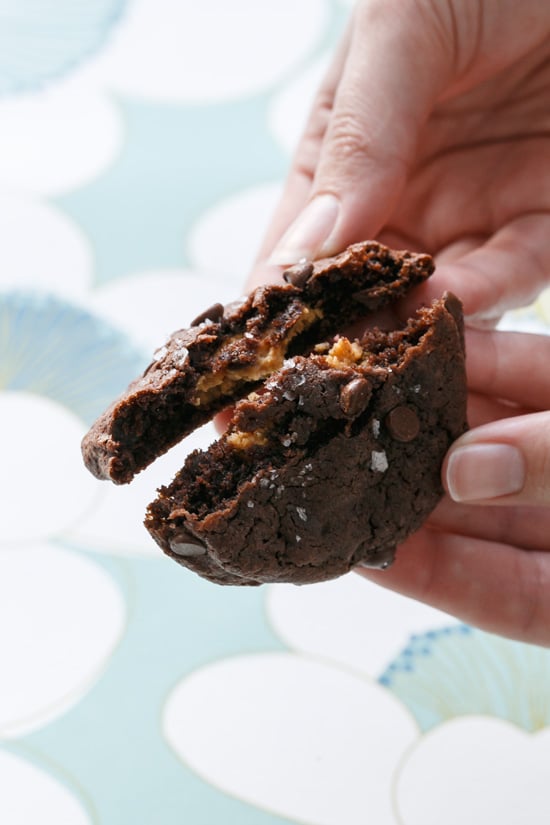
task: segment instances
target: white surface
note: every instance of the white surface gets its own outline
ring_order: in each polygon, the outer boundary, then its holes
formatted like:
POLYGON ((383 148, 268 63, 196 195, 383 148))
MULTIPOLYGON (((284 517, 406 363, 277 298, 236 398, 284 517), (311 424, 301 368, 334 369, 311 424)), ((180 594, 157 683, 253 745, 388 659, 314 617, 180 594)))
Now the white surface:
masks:
POLYGON ((0 393, 0 457, 0 491, 1 511, 0 548, 13 541, 22 542, 50 536, 74 522, 92 505, 98 489, 94 480, 83 468, 79 445, 86 429, 80 420, 64 406, 45 397, 30 393, 13 391, 0 393))
POLYGON ((312 50, 320 37, 328 19, 328 6, 326 0, 280 0, 276 3, 257 2, 253 4, 248 0, 202 0, 198 3, 187 0, 135 0, 129 7, 122 26, 116 30, 104 53, 87 72, 87 77, 95 77, 106 85, 132 96, 148 99, 175 102, 215 102, 253 94, 268 88, 282 77, 312 50))
POLYGON ((86 183, 101 173, 115 158, 122 142, 122 123, 116 107, 102 92, 68 81, 34 94, 0 100, 0 186, 51 196, 62 194, 86 183))
POLYGON ((0 751, 0 821, 6 825, 72 825, 92 825, 92 821, 77 798, 66 786, 58 781, 50 774, 10 753, 0 751))
MULTIPOLYGON (((110 577, 99 567, 82 557, 44 543, 0 549, 0 664, 2 676, 0 682, 0 738, 17 736, 43 726, 75 704, 101 673, 122 634, 125 620, 125 605, 121 594, 110 577)), ((0 823, 13 824, 0 815, 0 823)))
POLYGON ((93 263, 90 243, 84 233, 72 219, 49 203, 12 194, 8 195, 1 194, 0 202, 0 285, 21 288, 35 287, 57 293, 67 297, 82 297, 91 284, 93 263))
POLYGON ((398 825, 391 809, 390 788, 394 766, 417 735, 417 727, 400 702, 377 684, 302 657, 284 653, 243 656, 219 662, 199 670, 178 685, 169 698, 164 711, 164 734, 180 758, 202 777, 224 791, 267 810, 312 825, 363 825, 366 821, 382 825, 398 825))
POLYGON ((267 611, 270 623, 277 635, 293 649, 342 664, 356 671, 378 677, 407 644, 411 634, 457 624, 457 620, 440 611, 377 586, 353 573, 338 580, 302 587, 281 584, 268 588, 267 611))
POLYGON ((221 201, 204 213, 191 231, 189 242, 189 251, 194 264, 202 270, 233 277, 236 290, 241 289, 257 255, 263 236, 282 190, 281 184, 275 183, 249 188, 221 201))
POLYGON ((492 718, 467 717, 455 719, 436 728, 417 743, 406 760, 397 781, 397 806, 403 825, 484 825, 491 823, 501 825, 546 825, 550 820, 550 797, 548 791, 548 767, 550 763, 550 728, 530 735, 508 723, 492 718))

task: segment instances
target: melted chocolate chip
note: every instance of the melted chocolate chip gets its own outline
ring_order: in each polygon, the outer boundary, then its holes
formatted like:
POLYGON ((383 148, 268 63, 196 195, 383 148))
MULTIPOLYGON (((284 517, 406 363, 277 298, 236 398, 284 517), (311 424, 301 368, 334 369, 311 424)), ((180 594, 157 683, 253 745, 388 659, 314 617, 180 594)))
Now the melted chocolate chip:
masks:
POLYGON ((174 542, 169 546, 174 554, 187 557, 203 555, 206 553, 206 549, 203 545, 179 542, 174 542))
POLYGON ((379 303, 379 294, 380 290, 376 290, 372 287, 353 293, 353 299, 368 309, 374 309, 379 303))
POLYGON ((393 562, 395 558, 396 547, 387 548, 371 555, 371 556, 359 562, 359 566, 369 569, 387 569, 393 562))
POLYGON ((355 378, 343 387, 340 393, 339 401, 341 408, 345 415, 355 417, 362 413, 366 407, 371 396, 372 390, 369 382, 364 378, 355 378))
POLYGON ((296 287, 301 288, 305 285, 313 273, 314 269, 313 263, 310 261, 306 262, 300 263, 286 270, 283 274, 283 278, 286 282, 291 284, 296 287))
POLYGON ((197 326, 206 321, 217 322, 223 317, 224 311, 224 306, 220 303, 215 303, 198 316, 191 322, 190 326, 193 327, 197 326))
POLYGON ((204 555, 206 552, 206 547, 201 540, 197 538, 186 530, 179 529, 177 534, 174 538, 170 540, 170 548, 174 554, 182 556, 195 556, 204 555))
POLYGON ((417 414, 411 407, 403 406, 399 406, 392 409, 386 417, 385 422, 387 428, 392 438, 401 442, 409 442, 415 439, 419 433, 420 427, 420 423, 417 414))

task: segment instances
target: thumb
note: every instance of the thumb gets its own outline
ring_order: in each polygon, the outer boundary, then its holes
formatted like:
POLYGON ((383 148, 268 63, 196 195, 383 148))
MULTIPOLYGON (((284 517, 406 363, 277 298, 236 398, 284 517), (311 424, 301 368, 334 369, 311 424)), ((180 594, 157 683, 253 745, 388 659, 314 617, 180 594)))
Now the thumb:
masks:
POLYGON ((452 500, 476 504, 513 505, 517 504, 550 505, 550 412, 541 412, 497 421, 471 430, 457 440, 448 452, 443 467, 443 483, 452 500))
POLYGON ((311 169, 312 182, 307 204, 279 241, 269 260, 271 264, 288 265, 302 259, 334 254, 352 242, 376 235, 389 216, 399 197, 416 151, 419 133, 441 92, 450 81, 454 68, 453 28, 449 21, 448 28, 434 9, 437 4, 413 0, 364 0, 356 7, 346 56, 323 134, 318 135, 319 147, 311 169))

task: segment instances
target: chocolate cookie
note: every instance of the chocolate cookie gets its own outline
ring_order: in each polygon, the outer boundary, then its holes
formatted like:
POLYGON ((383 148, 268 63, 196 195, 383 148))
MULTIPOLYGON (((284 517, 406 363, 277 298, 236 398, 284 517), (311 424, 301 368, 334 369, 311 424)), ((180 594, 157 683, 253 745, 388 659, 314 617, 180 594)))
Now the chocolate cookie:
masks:
POLYGON ((285 273, 286 284, 261 287, 241 301, 226 307, 216 304, 197 317, 188 329, 178 330, 154 355, 154 360, 98 420, 84 439, 82 447, 85 464, 96 477, 110 479, 116 483, 127 483, 138 472, 221 409, 243 397, 283 365, 285 358, 308 351, 315 342, 323 341, 365 314, 393 301, 431 274, 433 266, 430 256, 393 251, 375 242, 365 242, 352 246, 336 257, 293 267, 285 273))
POLYGON ((253 585, 268 582, 312 583, 341 575, 360 563, 384 568, 392 561, 396 546, 421 525, 441 497, 440 467, 448 447, 465 429, 466 398, 461 304, 454 296, 449 295, 418 312, 404 329, 388 333, 377 330, 368 332, 359 342, 341 336, 314 347, 310 354, 291 357, 261 387, 236 405, 228 431, 206 451, 194 451, 168 488, 163 487, 147 512, 145 525, 162 549, 178 562, 212 581, 224 584, 253 585))

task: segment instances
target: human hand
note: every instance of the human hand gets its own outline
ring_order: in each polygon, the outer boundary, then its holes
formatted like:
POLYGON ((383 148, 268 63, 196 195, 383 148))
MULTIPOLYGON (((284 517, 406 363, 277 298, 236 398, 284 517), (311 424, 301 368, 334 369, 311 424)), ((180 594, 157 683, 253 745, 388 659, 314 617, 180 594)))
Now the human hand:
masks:
POLYGON ((266 265, 267 258, 280 265, 336 253, 350 243, 372 237, 392 246, 430 252, 437 259, 437 272, 415 298, 424 301, 448 288, 462 298, 469 321, 492 324, 506 309, 531 301, 550 276, 550 3, 528 0, 519 5, 513 0, 360 0, 318 94, 296 153, 282 197, 264 242, 249 285, 280 278, 280 268, 266 265))
MULTIPOLYGON (((401 309, 405 317, 416 304, 450 289, 461 297, 469 323, 492 326, 507 309, 532 301, 550 277, 550 4, 529 0, 519 6, 511 0, 360 0, 316 99, 280 201, 250 279, 252 285, 281 277, 279 265, 336 253, 350 243, 372 237, 391 246, 429 252, 436 258, 437 272, 401 309)), ((360 571, 381 584, 435 605, 487 630, 541 644, 550 644, 550 413, 550 384, 547 380, 550 339, 470 330, 467 341, 471 431, 453 445, 443 468, 448 494, 425 525, 400 548, 395 565, 387 571, 360 571)))
POLYGON ((443 478, 448 494, 423 527, 400 547, 394 565, 385 572, 356 568, 361 574, 382 585, 435 606, 485 630, 529 642, 550 646, 550 411, 550 336, 471 330, 466 333, 468 379, 470 390, 468 415, 473 428, 453 444, 443 467, 443 478))

